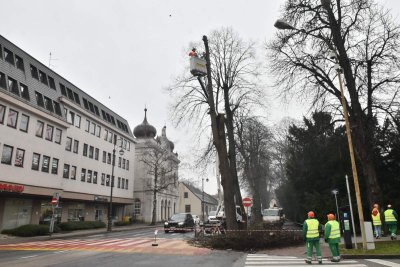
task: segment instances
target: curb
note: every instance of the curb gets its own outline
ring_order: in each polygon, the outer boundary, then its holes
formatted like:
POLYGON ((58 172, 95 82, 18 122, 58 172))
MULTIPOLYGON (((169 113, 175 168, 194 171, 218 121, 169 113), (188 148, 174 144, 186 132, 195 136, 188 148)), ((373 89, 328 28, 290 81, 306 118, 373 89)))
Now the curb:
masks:
POLYGON ((360 254, 355 255, 345 254, 341 254, 341 257, 345 259, 400 259, 400 255, 388 255, 380 254, 376 255, 360 254))

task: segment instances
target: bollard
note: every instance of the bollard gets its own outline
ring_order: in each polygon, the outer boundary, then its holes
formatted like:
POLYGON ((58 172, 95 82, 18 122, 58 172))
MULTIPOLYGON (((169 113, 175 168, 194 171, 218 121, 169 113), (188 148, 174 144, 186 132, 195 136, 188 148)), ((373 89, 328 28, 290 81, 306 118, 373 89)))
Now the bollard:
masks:
POLYGON ((155 233, 154 242, 153 244, 152 242, 152 246, 158 246, 157 242, 157 238, 158 230, 155 230, 154 235, 155 233))

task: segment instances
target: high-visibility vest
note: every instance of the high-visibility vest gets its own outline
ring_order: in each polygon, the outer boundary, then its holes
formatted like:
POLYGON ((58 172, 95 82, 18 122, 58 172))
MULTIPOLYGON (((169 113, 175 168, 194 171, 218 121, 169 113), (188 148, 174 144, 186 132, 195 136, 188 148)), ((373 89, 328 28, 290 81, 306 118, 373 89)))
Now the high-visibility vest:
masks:
POLYGON ((319 237, 319 232, 318 230, 319 224, 318 220, 314 219, 307 219, 306 221, 307 227, 307 231, 306 238, 314 238, 319 237))
POLYGON ((379 212, 375 215, 371 214, 372 218, 373 225, 378 226, 382 225, 381 218, 380 219, 380 214, 379 212))
POLYGON ((397 222, 397 221, 393 214, 393 209, 387 209, 384 213, 385 218, 385 222, 397 222))
POLYGON ((336 238, 340 238, 340 228, 339 223, 335 220, 331 220, 333 221, 329 221, 326 223, 331 225, 331 230, 330 234, 328 238, 332 239, 336 238))

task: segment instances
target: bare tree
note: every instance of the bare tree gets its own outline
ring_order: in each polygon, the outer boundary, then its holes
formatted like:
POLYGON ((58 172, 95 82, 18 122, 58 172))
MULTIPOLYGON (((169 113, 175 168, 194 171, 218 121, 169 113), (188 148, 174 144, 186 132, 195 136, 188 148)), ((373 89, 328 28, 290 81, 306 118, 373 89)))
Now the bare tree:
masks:
MULTIPOLYGON (((236 167, 236 158, 234 134, 234 124, 233 120, 234 114, 238 109, 249 109, 253 105, 260 105, 262 101, 262 90, 257 86, 258 68, 254 55, 254 44, 245 42, 238 37, 231 28, 212 32, 209 43, 207 38, 203 38, 206 51, 206 58, 211 65, 207 65, 209 74, 204 82, 204 86, 200 86, 194 78, 189 76, 178 78, 175 84, 168 89, 177 97, 173 109, 173 119, 178 123, 189 122, 197 125, 200 133, 204 131, 204 126, 211 127, 213 135, 213 143, 218 152, 221 174, 221 180, 224 191, 224 201, 227 220, 230 220, 229 213, 235 219, 235 202, 230 196, 231 192, 235 197, 236 202, 243 209, 236 167), (212 123, 206 122, 209 114, 212 123), (231 202, 228 208, 226 201, 231 202), (226 144, 226 137, 229 143, 226 144)), ((228 228, 237 227, 232 223, 227 222, 228 228)))
POLYGON ((237 140, 236 144, 241 160, 239 164, 243 170, 243 178, 248 186, 253 197, 252 213, 254 222, 258 223, 262 222, 262 207, 266 208, 266 204, 268 197, 267 187, 270 177, 271 153, 271 146, 272 136, 268 128, 264 125, 256 118, 243 117, 236 121, 236 128, 237 140))
POLYGON ((276 85, 286 94, 297 94, 305 98, 312 97, 314 105, 318 105, 322 108, 337 112, 341 110, 340 105, 341 94, 338 85, 333 81, 337 73, 334 66, 335 62, 327 57, 333 49, 336 53, 343 72, 348 92, 345 100, 352 127, 352 133, 358 158, 360 159, 369 203, 381 202, 381 193, 374 161, 374 139, 376 128, 383 111, 391 116, 394 110, 399 108, 392 103, 398 99, 400 76, 399 66, 400 50, 400 33, 399 26, 395 24, 389 13, 378 6, 371 0, 325 0, 321 1, 307 0, 287 1, 283 13, 284 17, 293 27, 291 31, 279 32, 274 40, 267 45, 271 58, 271 70, 276 78, 276 85))
POLYGON ((140 161, 144 164, 144 168, 147 172, 151 179, 144 178, 145 180, 146 191, 149 191, 153 193, 153 203, 152 218, 151 225, 155 225, 156 222, 157 194, 165 192, 173 186, 177 187, 177 166, 176 157, 167 149, 151 142, 146 143, 148 149, 141 155, 140 161))

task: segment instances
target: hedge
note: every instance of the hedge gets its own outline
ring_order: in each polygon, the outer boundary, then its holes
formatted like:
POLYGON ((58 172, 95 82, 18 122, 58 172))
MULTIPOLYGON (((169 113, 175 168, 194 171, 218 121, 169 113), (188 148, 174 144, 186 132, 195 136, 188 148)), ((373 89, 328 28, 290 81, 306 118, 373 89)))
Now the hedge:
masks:
MULTIPOLYGON (((49 233, 49 225, 29 224, 25 225, 23 225, 13 229, 8 229, 2 230, 2 234, 12 235, 16 236, 27 237, 35 236, 48 235, 49 233)), ((55 226, 53 232, 59 232, 59 228, 55 226)))
POLYGON ((100 221, 72 221, 68 222, 63 222, 59 224, 58 225, 58 226, 61 230, 66 231, 81 230, 88 229, 105 228, 106 226, 106 224, 104 222, 100 221))

